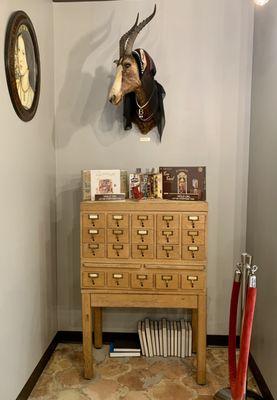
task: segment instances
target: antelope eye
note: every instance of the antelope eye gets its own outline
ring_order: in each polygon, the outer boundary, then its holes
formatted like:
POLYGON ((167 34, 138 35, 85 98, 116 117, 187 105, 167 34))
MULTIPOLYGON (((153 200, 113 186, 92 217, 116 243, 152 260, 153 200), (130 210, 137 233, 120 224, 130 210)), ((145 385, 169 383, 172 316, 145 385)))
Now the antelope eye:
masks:
POLYGON ((125 63, 124 66, 127 70, 129 67, 131 67, 131 64, 129 63, 125 63))

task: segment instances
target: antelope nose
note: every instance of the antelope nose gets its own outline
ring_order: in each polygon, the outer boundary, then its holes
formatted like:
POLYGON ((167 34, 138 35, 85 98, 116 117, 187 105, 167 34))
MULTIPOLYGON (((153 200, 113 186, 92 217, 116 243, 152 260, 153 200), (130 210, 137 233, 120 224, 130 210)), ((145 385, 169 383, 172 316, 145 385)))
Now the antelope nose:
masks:
POLYGON ((115 102, 116 98, 115 94, 114 96, 113 94, 109 99, 110 102, 113 103, 115 102))

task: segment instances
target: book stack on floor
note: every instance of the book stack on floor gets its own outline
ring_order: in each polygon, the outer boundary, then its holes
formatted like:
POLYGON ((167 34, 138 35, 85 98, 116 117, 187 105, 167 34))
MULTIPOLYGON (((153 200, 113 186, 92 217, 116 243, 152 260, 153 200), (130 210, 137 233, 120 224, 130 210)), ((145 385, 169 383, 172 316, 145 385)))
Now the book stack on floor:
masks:
POLYGON ((132 340, 134 339, 129 339, 124 336, 123 337, 120 333, 121 336, 119 336, 110 342, 110 346, 109 353, 110 357, 140 357, 141 355, 141 351, 138 339, 132 340))
POLYGON ((182 319, 179 321, 169 321, 164 318, 162 320, 156 321, 147 319, 138 322, 138 331, 142 355, 149 357, 157 356, 170 357, 179 357, 183 358, 192 356, 192 330, 191 323, 182 319))

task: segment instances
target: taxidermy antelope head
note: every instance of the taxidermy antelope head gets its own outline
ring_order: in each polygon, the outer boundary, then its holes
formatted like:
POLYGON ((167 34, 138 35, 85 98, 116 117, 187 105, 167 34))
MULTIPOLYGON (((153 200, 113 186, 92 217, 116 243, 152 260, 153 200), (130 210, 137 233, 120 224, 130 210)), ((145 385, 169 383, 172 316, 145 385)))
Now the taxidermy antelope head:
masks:
POLYGON ((112 104, 118 105, 124 97, 124 118, 125 116, 124 126, 125 130, 132 128, 132 121, 136 124, 141 132, 146 134, 157 125, 159 133, 161 139, 165 122, 163 106, 163 99, 165 92, 163 88, 154 78, 156 72, 156 68, 152 59, 146 51, 142 49, 133 50, 134 43, 138 34, 153 18, 156 12, 156 4, 153 13, 147 18, 138 24, 139 13, 134 24, 121 38, 119 45, 119 60, 115 61, 117 67, 115 79, 109 94, 109 100, 112 104))

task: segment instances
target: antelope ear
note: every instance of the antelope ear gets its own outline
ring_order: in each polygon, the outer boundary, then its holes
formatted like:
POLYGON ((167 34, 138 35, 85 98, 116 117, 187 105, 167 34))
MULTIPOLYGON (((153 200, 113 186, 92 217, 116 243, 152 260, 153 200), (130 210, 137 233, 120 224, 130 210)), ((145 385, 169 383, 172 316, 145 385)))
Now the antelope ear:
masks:
POLYGON ((139 49, 140 55, 141 65, 142 73, 144 72, 147 67, 147 59, 145 53, 143 49, 139 49))

